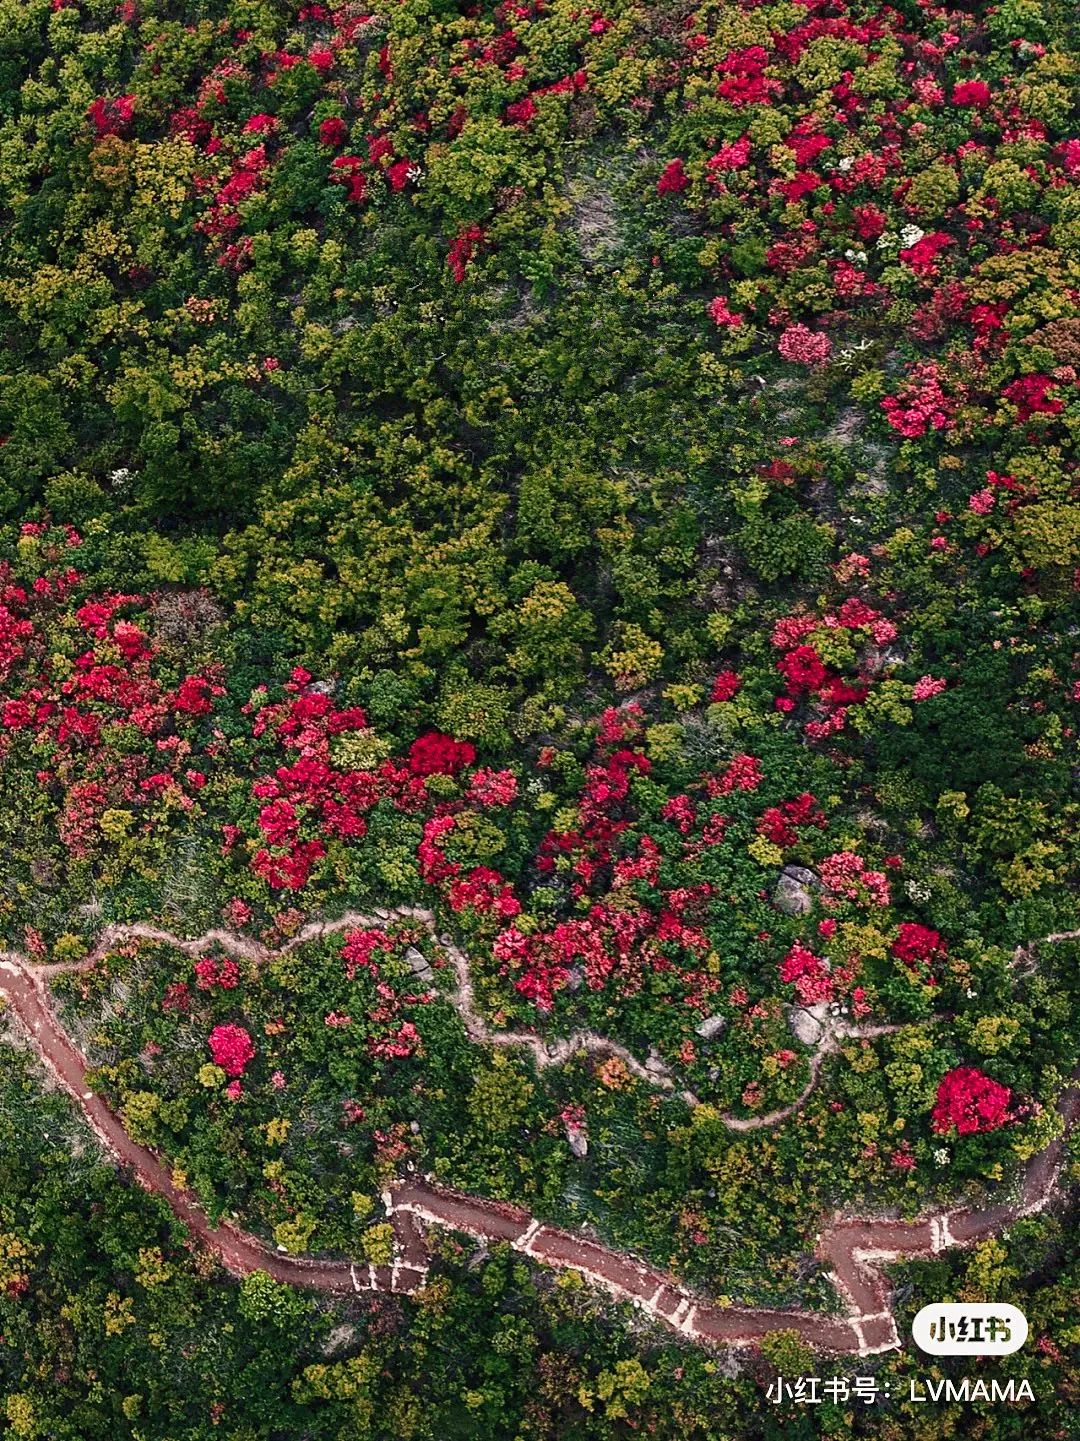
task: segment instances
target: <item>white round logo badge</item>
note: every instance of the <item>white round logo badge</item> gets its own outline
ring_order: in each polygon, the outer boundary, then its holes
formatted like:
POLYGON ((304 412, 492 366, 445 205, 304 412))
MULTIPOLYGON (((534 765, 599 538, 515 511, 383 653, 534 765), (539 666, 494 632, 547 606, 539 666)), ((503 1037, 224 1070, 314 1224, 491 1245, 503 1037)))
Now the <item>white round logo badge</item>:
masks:
POLYGON ((912 1322, 912 1338, 922 1351, 935 1355, 1007 1355, 1019 1350, 1027 1339, 1028 1325, 1025 1315, 1016 1307, 1006 1303, 933 1303, 922 1308, 912 1322))

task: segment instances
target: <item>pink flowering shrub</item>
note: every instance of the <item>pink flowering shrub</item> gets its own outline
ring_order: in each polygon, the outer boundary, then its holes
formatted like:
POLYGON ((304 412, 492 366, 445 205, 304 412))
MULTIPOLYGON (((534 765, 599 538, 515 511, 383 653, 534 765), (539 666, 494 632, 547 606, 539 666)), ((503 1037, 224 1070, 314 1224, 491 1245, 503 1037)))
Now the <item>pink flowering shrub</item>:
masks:
POLYGON ((136 96, 128 94, 113 98, 96 98, 88 108, 87 115, 99 140, 108 136, 120 136, 126 134, 132 123, 136 107, 136 96))
POLYGON ((475 749, 470 743, 457 740, 440 732, 432 731, 414 741, 409 752, 409 765, 414 774, 421 776, 437 774, 453 775, 472 763, 475 758, 475 749))
POLYGON ((726 670, 717 674, 714 680, 710 694, 710 700, 714 703, 723 703, 731 700, 738 692, 743 682, 739 674, 731 670, 726 670))
POLYGON ((991 88, 985 81, 978 79, 973 79, 956 84, 953 88, 951 99, 953 105, 983 109, 990 103, 991 95, 991 88))
POLYGON ((206 991, 215 989, 226 990, 236 989, 239 983, 239 967, 236 961, 231 958, 219 959, 212 957, 204 957, 195 962, 194 967, 197 989, 206 991))
POLYGON ((933 677, 929 675, 924 675, 912 685, 912 699, 917 702, 923 702, 943 692, 947 687, 947 682, 943 679, 933 677))
POLYGON ((744 316, 731 311, 728 300, 724 297, 718 296, 709 303, 707 310, 710 317, 716 325, 721 327, 736 328, 744 325, 744 316))
POLYGON ((940 367, 934 362, 926 362, 915 366, 900 392, 894 396, 886 396, 881 403, 888 424, 906 438, 920 438, 930 430, 946 430, 951 426, 956 406, 942 388, 940 367))
POLYGON ((862 905, 885 907, 891 902, 887 875, 882 871, 868 867, 863 858, 854 851, 839 851, 823 858, 818 871, 827 893, 823 897, 823 904, 827 907, 834 906, 838 898, 862 905))
POLYGON ((783 959, 778 972, 780 981, 786 984, 794 983, 801 1004, 809 1005, 832 1000, 834 992, 834 983, 824 962, 798 941, 783 959))
POLYGON ((828 336, 820 332, 814 332, 803 324, 799 323, 787 327, 779 338, 778 351, 782 358, 788 361, 810 367, 821 366, 828 361, 832 346, 828 336))
POLYGON ((685 190, 689 183, 689 179, 684 170, 684 164, 681 158, 676 158, 667 165, 656 186, 658 195, 677 194, 685 190))
POLYGON ((474 772, 470 780, 468 794, 470 801, 484 809, 494 809, 509 806, 518 796, 518 782, 513 772, 509 770, 494 771, 488 768, 480 768, 474 772))
POLYGON ((1056 389, 1055 377, 1043 374, 1023 376, 1007 385, 1002 392, 1005 398, 1017 407, 1019 421, 1024 422, 1036 415, 1059 415, 1064 409, 1064 401, 1051 391, 1056 389))
POLYGON ((890 949, 891 954, 904 963, 910 973, 924 985, 935 987, 939 984, 934 969, 934 963, 945 959, 947 952, 947 944, 936 930, 917 923, 901 922, 897 936, 890 949))
POLYGON ((1010 1121, 1009 1107, 1012 1098, 1010 1088, 994 1081, 977 1067, 963 1066, 954 1068, 941 1078, 931 1116, 932 1129, 939 1134, 955 1133, 961 1136, 996 1130, 1010 1121))
POLYGON ((220 1067, 229 1077, 241 1077, 255 1054, 255 1048, 249 1034, 244 1028, 234 1024, 223 1024, 215 1027, 207 1038, 214 1064, 220 1067))
POLYGON ((447 264, 454 279, 459 284, 463 282, 470 264, 478 254, 486 239, 486 233, 482 227, 474 225, 462 229, 455 237, 448 252, 447 264))

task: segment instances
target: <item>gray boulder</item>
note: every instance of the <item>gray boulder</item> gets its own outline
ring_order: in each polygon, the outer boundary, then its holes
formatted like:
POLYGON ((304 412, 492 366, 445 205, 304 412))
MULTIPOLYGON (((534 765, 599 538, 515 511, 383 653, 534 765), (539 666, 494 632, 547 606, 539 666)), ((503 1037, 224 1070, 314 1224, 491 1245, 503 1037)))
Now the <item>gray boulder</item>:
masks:
POLYGON ((434 980, 434 973, 426 957, 416 947, 410 946, 406 949, 404 958, 409 965, 415 978, 425 984, 434 980))
POLYGON ((794 916, 805 914, 812 909, 814 902, 813 892, 821 889, 821 882, 813 871, 805 867, 791 865, 784 867, 777 882, 773 897, 773 904, 778 910, 787 915, 794 916))
POLYGON ((588 1139, 587 1132, 584 1126, 574 1125, 567 1122, 565 1129, 567 1139, 572 1155, 578 1159, 584 1159, 588 1153, 588 1139))
POLYGON ((721 1014, 717 1013, 702 1020, 695 1028, 695 1032, 702 1040, 710 1041, 721 1035, 727 1024, 726 1017, 721 1014))
POLYGON ((795 1037, 805 1046, 814 1047, 820 1044, 825 1034, 829 1009, 827 1002, 820 1002, 810 1007, 793 1006, 788 1009, 788 1023, 795 1037))

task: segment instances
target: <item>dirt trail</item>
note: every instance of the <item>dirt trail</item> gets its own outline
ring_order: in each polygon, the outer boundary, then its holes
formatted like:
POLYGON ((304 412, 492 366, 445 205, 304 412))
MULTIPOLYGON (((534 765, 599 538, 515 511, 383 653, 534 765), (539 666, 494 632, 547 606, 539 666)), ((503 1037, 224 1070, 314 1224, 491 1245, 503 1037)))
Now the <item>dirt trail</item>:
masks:
MULTIPOLYGON (((394 1182, 382 1196, 395 1237, 395 1256, 389 1265, 287 1256, 229 1222, 214 1227, 189 1192, 179 1187, 159 1157, 129 1137, 119 1117, 86 1085, 86 1061, 57 1018, 47 989, 48 977, 95 964, 124 935, 160 940, 187 952, 202 951, 211 941, 234 953, 261 958, 267 953, 256 942, 218 932, 187 942, 149 926, 118 928, 104 934, 94 952, 82 962, 34 967, 25 956, 7 951, 0 959, 0 988, 46 1064, 74 1100, 103 1146, 149 1191, 161 1194, 190 1230, 235 1276, 261 1270, 283 1282, 336 1294, 369 1291, 411 1294, 424 1286, 428 1268, 427 1227, 434 1226, 490 1242, 504 1241, 527 1257, 554 1268, 574 1270, 695 1343, 710 1346, 749 1346, 776 1330, 792 1331, 816 1349, 867 1356, 900 1347, 885 1264, 898 1259, 933 1255, 951 1247, 969 1245, 1046 1206, 1054 1194, 1064 1155, 1064 1136, 1080 1116, 1080 1069, 1059 1103, 1064 1133, 1028 1163, 1016 1201, 977 1211, 960 1209, 909 1222, 836 1217, 819 1236, 816 1255, 830 1266, 832 1279, 848 1310, 841 1319, 801 1310, 783 1311, 720 1305, 693 1293, 656 1267, 582 1236, 543 1223, 520 1208, 455 1192, 415 1176, 394 1182)), ((495 1045, 475 1009, 464 957, 460 957, 457 1001, 471 1034, 495 1045)), ((364 924, 387 924, 389 912, 376 917, 349 917, 304 928, 288 946, 294 948, 318 936, 364 924)), ((581 1032, 584 1049, 610 1050, 613 1042, 581 1032)), ((546 1064, 558 1064, 545 1047, 546 1064)), ((411 916, 428 921, 426 911, 411 916)))
MULTIPOLYGON (((190 940, 146 923, 107 926, 90 952, 79 961, 36 964, 34 974, 44 977, 91 970, 125 939, 150 940, 195 957, 213 946, 237 958, 266 963, 276 954, 287 954, 311 942, 354 929, 386 929, 396 921, 417 923, 425 928, 449 960, 456 982, 446 998, 458 1011, 469 1039, 478 1044, 529 1051, 538 1069, 563 1066, 578 1053, 617 1058, 637 1078, 657 1088, 677 1094, 690 1109, 701 1104, 695 1092, 680 1087, 667 1064, 654 1054, 644 1063, 622 1044, 590 1029, 577 1029, 567 1037, 548 1040, 532 1030, 493 1030, 476 1005, 470 961, 449 936, 437 934, 436 916, 425 908, 404 906, 367 914, 349 910, 333 920, 308 922, 276 951, 251 938, 218 927, 190 940)), ((733 1132, 748 1132, 781 1124, 802 1109, 817 1086, 824 1061, 838 1050, 842 1040, 872 1038, 904 1030, 905 1026, 886 1024, 854 1025, 839 1018, 828 1017, 809 1062, 810 1077, 793 1102, 767 1113, 746 1117, 724 1112, 719 1119, 733 1132)), ((27 959, 17 952, 0 952, 15 964, 27 959)))

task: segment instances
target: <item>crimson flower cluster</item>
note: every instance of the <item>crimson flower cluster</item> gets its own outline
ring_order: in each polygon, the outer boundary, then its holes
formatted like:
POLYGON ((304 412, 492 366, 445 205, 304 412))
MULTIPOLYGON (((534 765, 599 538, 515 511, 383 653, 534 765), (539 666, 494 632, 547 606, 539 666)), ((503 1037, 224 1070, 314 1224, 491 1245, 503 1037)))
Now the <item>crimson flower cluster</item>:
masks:
POLYGON ((1012 1096, 1010 1088, 995 1081, 975 1066, 961 1066, 949 1071, 940 1081, 931 1118, 932 1129, 939 1134, 955 1132, 961 1136, 997 1130, 1011 1119, 1009 1109, 1012 1096))
POLYGON ((255 1047, 248 1032, 241 1026, 229 1023, 216 1026, 209 1034, 208 1043, 214 1064, 220 1067, 231 1078, 240 1078, 255 1055, 255 1047))

